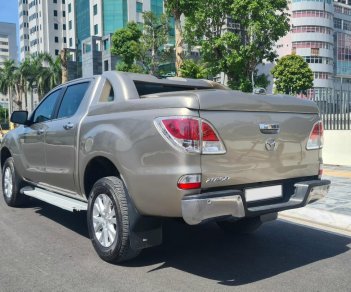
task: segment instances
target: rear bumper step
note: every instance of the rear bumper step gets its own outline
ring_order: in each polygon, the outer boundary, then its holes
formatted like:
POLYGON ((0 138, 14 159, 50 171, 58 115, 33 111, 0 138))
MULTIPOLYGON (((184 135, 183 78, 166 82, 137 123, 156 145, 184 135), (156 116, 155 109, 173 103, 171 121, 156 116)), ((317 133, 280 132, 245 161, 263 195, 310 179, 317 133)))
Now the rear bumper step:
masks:
POLYGON ((290 197, 289 201, 285 202, 267 205, 261 204, 263 205, 252 207, 247 207, 244 194, 241 190, 230 190, 220 191, 189 196, 185 196, 182 200, 182 214, 184 221, 190 225, 196 225, 206 220, 224 217, 240 218, 247 217, 258 216, 266 214, 305 206, 307 204, 325 197, 329 189, 330 184, 330 180, 312 180, 308 181, 304 181, 294 184, 295 190, 294 194, 290 197))

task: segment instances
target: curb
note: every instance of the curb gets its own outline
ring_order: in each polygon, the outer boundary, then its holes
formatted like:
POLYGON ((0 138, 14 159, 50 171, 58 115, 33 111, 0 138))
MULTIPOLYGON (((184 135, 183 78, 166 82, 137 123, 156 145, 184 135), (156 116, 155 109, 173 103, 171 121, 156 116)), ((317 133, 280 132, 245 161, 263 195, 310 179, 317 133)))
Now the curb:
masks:
POLYGON ((282 219, 290 220, 290 219, 299 221, 302 223, 311 223, 322 227, 326 227, 330 229, 334 229, 346 232, 346 233, 351 234, 351 216, 348 216, 331 212, 308 207, 304 207, 304 208, 285 211, 279 213, 279 217, 282 219))

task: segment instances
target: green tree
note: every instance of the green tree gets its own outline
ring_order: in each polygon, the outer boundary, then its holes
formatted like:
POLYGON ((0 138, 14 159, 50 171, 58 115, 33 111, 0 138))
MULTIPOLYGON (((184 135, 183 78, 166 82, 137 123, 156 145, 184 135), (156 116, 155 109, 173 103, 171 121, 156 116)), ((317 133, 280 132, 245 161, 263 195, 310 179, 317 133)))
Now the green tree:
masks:
POLYGON ((313 73, 308 64, 302 57, 294 54, 282 57, 271 71, 272 74, 275 79, 275 85, 277 92, 281 93, 290 94, 298 94, 303 93, 309 89, 313 87, 313 80, 314 78, 313 73))
POLYGON ((185 27, 187 42, 192 45, 197 45, 201 46, 201 54, 209 69, 213 76, 223 71, 228 77, 228 83, 231 88, 250 92, 255 85, 255 72, 257 65, 261 63, 265 59, 272 62, 276 57, 273 47, 276 41, 287 33, 289 29, 288 16, 286 12, 287 4, 287 0, 205 0, 198 0, 195 12, 187 16, 185 27), (232 26, 230 30, 226 27, 227 19, 229 19, 232 26))
POLYGON ((158 73, 158 67, 162 58, 164 50, 164 45, 167 41, 169 28, 168 18, 164 13, 158 18, 153 12, 149 11, 143 13, 144 24, 143 25, 143 33, 141 39, 141 58, 145 66, 145 67, 149 68, 149 73, 154 75, 158 73))
POLYGON ((39 100, 41 100, 45 94, 58 85, 61 84, 62 73, 61 62, 60 57, 53 58, 50 54, 46 53, 42 53, 37 56, 38 60, 33 59, 33 66, 38 66, 38 63, 42 65, 36 68, 38 74, 37 85, 38 90, 39 100))
POLYGON ((16 103, 21 109, 21 90, 19 74, 18 69, 15 64, 15 60, 5 60, 5 61, 2 68, 0 68, 0 90, 4 95, 8 95, 9 99, 9 104, 10 112, 12 112, 13 108, 13 103, 16 103))
POLYGON ((140 43, 140 39, 142 35, 142 31, 138 25, 134 22, 129 22, 126 27, 118 30, 113 34, 112 39, 111 53, 120 57, 122 62, 116 66, 116 70, 136 72, 134 71, 139 67, 135 63, 140 56, 141 50, 140 43))
POLYGON ((24 109, 28 110, 28 96, 29 84, 28 80, 30 79, 33 73, 31 64, 31 60, 30 58, 26 58, 19 66, 18 69, 20 81, 21 91, 22 92, 24 93, 24 109))
POLYGON ((8 121, 9 123, 8 119, 9 115, 8 113, 8 109, 4 108, 1 105, 0 108, 0 126, 1 126, 0 130, 8 129, 8 121))
POLYGON ((181 75, 183 77, 198 79, 200 79, 207 78, 208 74, 207 70, 205 66, 205 65, 200 62, 195 62, 194 60, 190 59, 186 60, 185 59, 180 69, 181 75))
POLYGON ((187 17, 194 14, 194 10, 197 4, 198 0, 165 0, 164 2, 167 13, 174 18, 175 24, 175 44, 176 62, 176 66, 177 76, 181 75, 180 69, 184 60, 184 52, 183 47, 184 43, 183 30, 181 20, 181 16, 183 15, 187 17))

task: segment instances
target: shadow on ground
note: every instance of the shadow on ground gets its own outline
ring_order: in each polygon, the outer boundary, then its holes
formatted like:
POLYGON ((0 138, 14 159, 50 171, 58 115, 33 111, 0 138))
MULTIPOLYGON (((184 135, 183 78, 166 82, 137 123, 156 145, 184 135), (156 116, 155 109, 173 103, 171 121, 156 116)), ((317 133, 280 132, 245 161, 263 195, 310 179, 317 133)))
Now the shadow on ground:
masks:
MULTIPOLYGON (((267 223, 254 234, 231 236, 224 234, 214 223, 198 226, 189 226, 177 221, 167 220, 164 224, 164 240, 163 245, 144 250, 138 258, 124 264, 125 267, 142 267, 159 264, 158 267, 150 269, 149 273, 170 267, 202 277, 214 280, 220 284, 236 286, 251 283, 261 280, 344 253, 348 251, 351 238, 282 221, 278 221, 267 223)), ((88 237, 85 212, 79 213, 71 213, 38 201, 33 200, 30 206, 36 209, 37 213, 62 225, 83 236, 88 237)))

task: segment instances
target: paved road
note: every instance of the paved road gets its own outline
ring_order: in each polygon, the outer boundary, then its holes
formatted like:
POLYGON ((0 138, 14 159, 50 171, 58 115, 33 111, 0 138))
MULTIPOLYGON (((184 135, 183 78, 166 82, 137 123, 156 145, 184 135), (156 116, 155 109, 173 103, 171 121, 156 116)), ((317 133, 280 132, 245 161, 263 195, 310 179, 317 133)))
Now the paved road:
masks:
POLYGON ((97 257, 87 236, 87 227, 85 221, 85 214, 74 214, 35 200, 26 208, 8 208, 0 197, 0 291, 142 291, 281 291, 351 291, 351 238, 281 221, 269 223, 253 235, 232 237, 226 235, 213 224, 196 227, 187 226, 175 221, 165 223, 164 245, 143 251, 139 258, 122 266, 105 263, 97 257))

